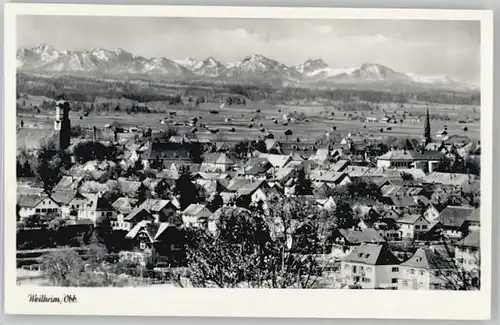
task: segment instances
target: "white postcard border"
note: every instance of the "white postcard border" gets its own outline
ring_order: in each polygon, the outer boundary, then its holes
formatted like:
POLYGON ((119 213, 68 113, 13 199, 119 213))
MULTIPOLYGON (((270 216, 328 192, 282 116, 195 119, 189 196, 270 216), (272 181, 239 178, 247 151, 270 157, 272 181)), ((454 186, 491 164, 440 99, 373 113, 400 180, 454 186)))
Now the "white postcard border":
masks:
POLYGON ((493 17, 492 11, 470 10, 362 9, 251 7, 137 6, 38 4, 5 4, 4 50, 4 99, 4 221, 4 289, 5 313, 11 314, 175 316, 262 317, 343 318, 451 319, 489 319, 491 312, 491 251, 493 160, 493 17), (94 288, 22 287, 16 285, 16 245, 15 218, 9 216, 15 215, 16 187, 15 166, 16 146, 15 126, 16 88, 16 15, 80 15, 158 17, 198 17, 339 19, 395 19, 438 20, 481 20, 481 144, 482 148, 481 169, 481 291, 472 292, 428 291, 340 290, 308 290, 222 289, 94 288), (34 293, 50 296, 76 295, 79 302, 71 304, 40 304, 28 302, 28 295, 34 293))

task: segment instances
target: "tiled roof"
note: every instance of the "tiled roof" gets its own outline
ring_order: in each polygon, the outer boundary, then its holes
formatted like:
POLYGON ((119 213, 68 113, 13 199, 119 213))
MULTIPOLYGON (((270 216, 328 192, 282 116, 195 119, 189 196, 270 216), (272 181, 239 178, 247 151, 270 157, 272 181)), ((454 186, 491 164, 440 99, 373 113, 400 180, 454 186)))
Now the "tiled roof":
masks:
POLYGON ((457 242, 456 243, 457 246, 462 246, 480 248, 480 232, 476 230, 477 231, 472 231, 465 237, 457 242))
POLYGON ((351 262, 360 263, 371 265, 397 265, 401 263, 388 248, 385 244, 362 244, 355 247, 352 252, 343 258, 343 261, 347 262, 351 262))
POLYGON ((428 270, 432 270, 439 269, 444 270, 453 268, 453 262, 451 258, 446 256, 444 251, 440 252, 437 250, 428 247, 426 248, 419 248, 411 258, 401 264, 401 266, 422 269, 428 270))
POLYGON ((385 242, 385 239, 379 235, 375 229, 368 228, 363 230, 343 229, 338 230, 342 235, 350 244, 371 243, 381 243, 385 242))
POLYGON ((468 219, 471 214, 473 213, 474 209, 473 207, 459 206, 447 206, 440 214, 436 221, 439 221, 443 226, 457 228, 462 225, 464 221, 468 219))

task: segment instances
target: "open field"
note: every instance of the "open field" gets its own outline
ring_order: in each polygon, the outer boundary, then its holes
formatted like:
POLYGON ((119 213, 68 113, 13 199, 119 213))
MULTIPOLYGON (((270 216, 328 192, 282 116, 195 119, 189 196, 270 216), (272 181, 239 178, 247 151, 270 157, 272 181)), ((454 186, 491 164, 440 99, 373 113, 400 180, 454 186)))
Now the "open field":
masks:
MULTIPOLYGON (((480 140, 480 110, 472 106, 414 103, 406 104, 402 107, 398 103, 380 104, 379 110, 369 111, 343 111, 336 109, 334 105, 311 104, 307 105, 274 105, 258 102, 249 102, 246 106, 234 105, 221 108, 219 103, 203 103, 198 107, 186 107, 168 110, 164 113, 140 113, 128 114, 124 112, 91 112, 87 117, 81 112, 74 112, 70 114, 72 126, 79 125, 85 128, 101 128, 115 121, 127 126, 136 126, 140 128, 151 128, 156 131, 172 128, 176 129, 181 133, 190 133, 194 127, 188 125, 189 121, 196 116, 199 120, 198 124, 204 124, 206 128, 198 127, 197 136, 202 139, 224 141, 236 141, 246 139, 254 139, 272 132, 276 139, 294 141, 299 138, 301 142, 312 142, 328 134, 332 137, 341 136, 357 132, 367 135, 402 137, 420 137, 423 133, 423 117, 428 107, 431 115, 431 125, 433 136, 446 126, 449 134, 465 135, 473 139, 480 140), (394 116, 395 124, 379 121, 385 116, 394 116), (366 122, 367 116, 376 118, 378 122, 366 122), (288 128, 294 133, 286 138, 284 133, 288 128), (219 128, 218 134, 211 133, 209 129, 219 128), (173 111, 177 112, 175 116, 168 115, 173 111), (168 118, 164 125, 159 121, 168 118), (295 122, 293 116, 301 116, 295 122), (285 124, 287 117, 292 120, 285 124), (212 114, 215 109, 219 114, 212 114), (234 127, 234 132, 229 131, 234 127)), ((47 110, 36 114, 18 112, 18 124, 22 119, 25 126, 49 129, 53 127, 53 117, 47 110)))

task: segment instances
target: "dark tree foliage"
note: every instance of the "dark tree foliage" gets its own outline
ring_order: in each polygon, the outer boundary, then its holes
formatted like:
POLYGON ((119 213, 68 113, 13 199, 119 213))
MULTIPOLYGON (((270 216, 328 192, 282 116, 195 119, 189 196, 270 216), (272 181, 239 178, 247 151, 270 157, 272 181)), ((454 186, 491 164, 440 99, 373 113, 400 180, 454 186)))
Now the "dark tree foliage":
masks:
POLYGON ((313 193, 312 183, 310 179, 307 176, 304 169, 302 167, 298 172, 297 179, 297 183, 295 189, 295 194, 298 195, 312 195, 313 193))
POLYGON ((350 228, 354 226, 355 226, 355 224, 354 215, 351 207, 349 203, 342 201, 336 207, 334 215, 337 228, 350 228))
POLYGON ((179 172, 180 176, 176 181, 175 190, 180 196, 180 200, 181 210, 183 210, 191 204, 197 203, 199 199, 198 194, 198 190, 196 186, 192 181, 191 173, 188 166, 182 166, 179 172))
POLYGON ((92 160, 97 160, 101 161, 106 160, 111 160, 115 158, 117 154, 117 147, 113 145, 107 146, 99 142, 81 142, 74 147, 74 151, 73 153, 78 163, 82 164, 92 160))
POLYGON ((68 170, 71 166, 71 158, 67 152, 63 151, 57 151, 46 148, 48 147, 44 147, 40 149, 38 154, 36 171, 35 173, 37 177, 43 184, 44 189, 49 192, 50 192, 57 183, 62 177, 65 170, 68 170))

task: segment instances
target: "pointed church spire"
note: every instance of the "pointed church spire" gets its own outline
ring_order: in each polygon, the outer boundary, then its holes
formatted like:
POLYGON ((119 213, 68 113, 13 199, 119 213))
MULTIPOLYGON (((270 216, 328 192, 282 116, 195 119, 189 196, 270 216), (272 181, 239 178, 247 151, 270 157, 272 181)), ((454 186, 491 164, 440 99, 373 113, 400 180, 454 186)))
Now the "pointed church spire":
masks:
POLYGON ((427 144, 431 142, 431 129, 430 122, 429 109, 427 108, 425 123, 424 130, 424 136, 426 143, 427 144))

